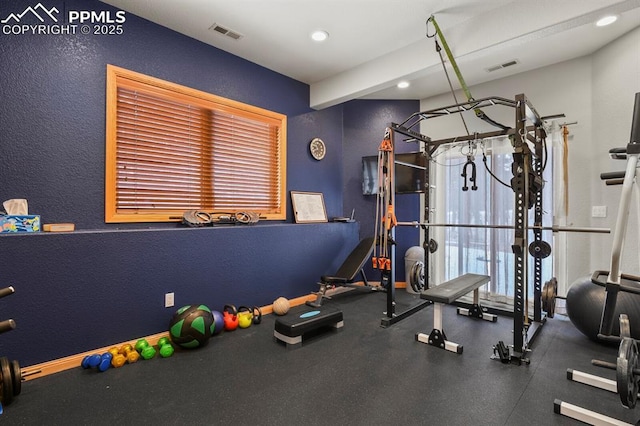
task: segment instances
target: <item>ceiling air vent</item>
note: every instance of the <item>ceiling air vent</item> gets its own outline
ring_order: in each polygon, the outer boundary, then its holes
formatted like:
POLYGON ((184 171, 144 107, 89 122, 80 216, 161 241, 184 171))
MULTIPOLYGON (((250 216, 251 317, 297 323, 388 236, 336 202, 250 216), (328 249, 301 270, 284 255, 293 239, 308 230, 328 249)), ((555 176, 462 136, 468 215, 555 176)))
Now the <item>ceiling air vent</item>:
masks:
POLYGON ((491 72, 495 71, 508 67, 518 64, 518 61, 516 60, 512 60, 501 64, 487 68, 487 72, 491 72))
POLYGON ((208 29, 217 32, 223 35, 225 35, 235 40, 237 40, 243 37, 243 35, 218 24, 214 24, 208 29))

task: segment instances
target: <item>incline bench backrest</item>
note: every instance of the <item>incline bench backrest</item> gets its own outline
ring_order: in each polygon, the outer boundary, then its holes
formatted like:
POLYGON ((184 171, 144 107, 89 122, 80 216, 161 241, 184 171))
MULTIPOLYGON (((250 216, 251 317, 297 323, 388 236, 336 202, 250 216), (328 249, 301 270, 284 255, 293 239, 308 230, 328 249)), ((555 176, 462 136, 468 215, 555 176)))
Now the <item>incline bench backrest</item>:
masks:
POLYGON ((345 260, 334 276, 346 279, 348 281, 352 281, 363 267, 369 258, 373 250, 375 241, 373 237, 362 239, 360 242, 352 251, 345 260))

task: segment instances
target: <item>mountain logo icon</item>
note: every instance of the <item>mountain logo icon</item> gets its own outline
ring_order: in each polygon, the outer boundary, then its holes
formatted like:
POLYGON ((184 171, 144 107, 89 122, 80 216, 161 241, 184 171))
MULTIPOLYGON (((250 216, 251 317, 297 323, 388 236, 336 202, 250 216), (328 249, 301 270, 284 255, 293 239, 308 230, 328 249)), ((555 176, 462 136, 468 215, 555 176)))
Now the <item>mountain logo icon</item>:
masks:
POLYGON ((56 7, 53 7, 49 10, 39 2, 35 7, 28 6, 22 13, 17 14, 13 13, 9 14, 6 18, 0 21, 3 24, 8 24, 11 20, 14 23, 20 23, 23 17, 29 13, 36 17, 40 22, 44 23, 46 19, 42 16, 48 16, 52 21, 57 23, 59 21, 54 13, 58 15, 59 11, 56 7))

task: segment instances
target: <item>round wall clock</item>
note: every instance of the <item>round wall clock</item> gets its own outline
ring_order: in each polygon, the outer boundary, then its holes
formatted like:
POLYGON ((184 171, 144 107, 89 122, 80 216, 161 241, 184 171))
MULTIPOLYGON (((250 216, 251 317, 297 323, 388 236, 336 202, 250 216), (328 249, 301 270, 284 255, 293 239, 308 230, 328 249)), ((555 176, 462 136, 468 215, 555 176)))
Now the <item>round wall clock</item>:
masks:
POLYGON ((311 154, 313 158, 317 160, 321 160, 325 157, 326 151, 326 147, 324 142, 319 138, 314 138, 309 145, 309 149, 311 154))

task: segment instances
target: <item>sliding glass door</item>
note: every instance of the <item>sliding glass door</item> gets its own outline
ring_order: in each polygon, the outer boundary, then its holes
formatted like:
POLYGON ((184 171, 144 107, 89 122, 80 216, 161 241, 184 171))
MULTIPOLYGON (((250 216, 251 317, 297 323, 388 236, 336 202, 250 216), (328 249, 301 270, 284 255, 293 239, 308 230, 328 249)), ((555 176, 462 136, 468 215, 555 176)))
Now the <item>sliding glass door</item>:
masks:
MULTIPOLYGON (((508 137, 455 146, 450 146, 445 150, 439 150, 434 155, 436 207, 433 212, 431 220, 438 223, 480 225, 514 226, 514 193, 510 186, 513 151, 508 137), (475 185, 478 189, 473 190, 471 179, 473 168, 471 161, 475 166, 475 185)), ((483 227, 432 227, 429 234, 439 242, 440 249, 436 253, 436 270, 432 277, 432 285, 451 279, 466 273, 488 274, 492 279, 482 290, 482 298, 497 303, 511 304, 514 293, 514 257, 512 249, 514 229, 483 227)), ((544 221, 543 226, 552 226, 552 220, 551 171, 551 161, 547 161, 548 167, 544 174, 546 182, 543 194, 544 221)), ((552 276, 552 257, 543 260, 543 277, 547 280, 552 276)), ((533 298, 533 274, 530 266, 529 283, 529 297, 533 298)), ((551 231, 544 231, 542 240, 552 242, 551 231)), ((529 224, 533 224, 533 208, 530 212, 529 224)), ((531 231, 529 240, 534 240, 531 231)))

